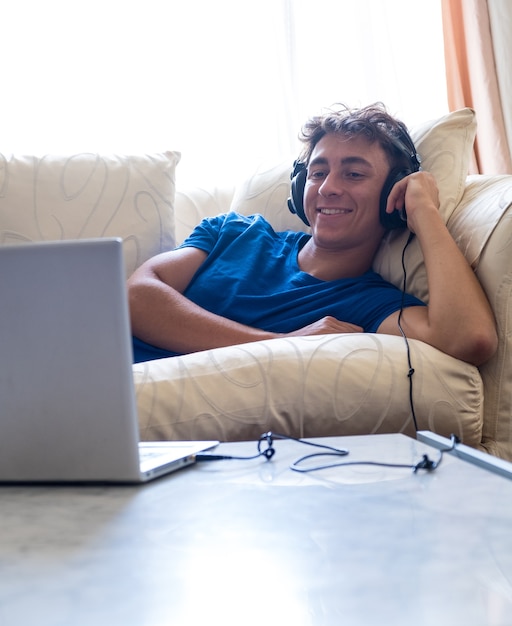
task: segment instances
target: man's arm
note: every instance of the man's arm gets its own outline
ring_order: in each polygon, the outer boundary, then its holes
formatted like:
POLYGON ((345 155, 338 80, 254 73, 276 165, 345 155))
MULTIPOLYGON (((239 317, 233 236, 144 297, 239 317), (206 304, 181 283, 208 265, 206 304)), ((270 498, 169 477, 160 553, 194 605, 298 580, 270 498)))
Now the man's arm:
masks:
POLYGON ((185 353, 260 339, 270 338, 271 334, 233 322, 223 317, 213 314, 198 306, 182 295, 196 272, 206 257, 206 253, 196 248, 188 247, 164 253, 152 258, 137 269, 128 281, 128 292, 132 333, 140 339, 153 345, 180 353, 185 353))
POLYGON ((136 270, 128 281, 128 293, 132 331, 133 335, 146 342, 164 349, 180 353, 187 353, 219 347, 286 336, 316 335, 343 332, 361 332, 361 328, 337 320, 331 317, 326 317, 304 328, 299 329, 286 335, 269 332, 247 326, 212 313, 197 305, 182 295, 206 257, 206 253, 196 248, 186 247, 158 255, 149 260, 136 270))
MULTIPOLYGON (((494 316, 488 301, 474 273, 446 227, 439 213, 437 187, 433 178, 428 172, 418 172, 407 177, 395 185, 388 199, 388 211, 394 207, 401 208, 405 201, 409 228, 417 235, 424 257, 429 288, 429 303, 427 307, 410 307, 403 311, 401 325, 407 337, 421 340, 455 357, 476 365, 486 362, 496 351, 498 342, 494 316)), ((377 332, 399 335, 398 322, 398 312, 385 319, 377 332)))

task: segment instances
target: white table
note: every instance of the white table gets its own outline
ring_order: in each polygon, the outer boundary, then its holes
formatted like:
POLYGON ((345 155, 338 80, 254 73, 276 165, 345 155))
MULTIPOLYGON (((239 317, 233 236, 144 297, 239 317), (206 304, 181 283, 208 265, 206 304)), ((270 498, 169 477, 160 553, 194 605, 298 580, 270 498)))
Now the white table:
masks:
MULTIPOLYGON (((0 487, 0 625, 77 626, 177 626, 215 624, 243 626, 391 625, 396 626, 499 626, 512 624, 512 481, 447 454, 435 473, 368 466, 343 467, 305 475, 289 470, 290 462, 311 451, 292 441, 276 441, 276 456, 270 461, 223 461, 199 464, 149 484, 136 487, 0 487)), ((330 443, 350 449, 350 455, 341 460, 376 460, 413 464, 426 452, 435 459, 437 450, 400 434, 330 439, 330 443)), ((216 450, 229 454, 250 454, 256 443, 222 445, 216 450)))

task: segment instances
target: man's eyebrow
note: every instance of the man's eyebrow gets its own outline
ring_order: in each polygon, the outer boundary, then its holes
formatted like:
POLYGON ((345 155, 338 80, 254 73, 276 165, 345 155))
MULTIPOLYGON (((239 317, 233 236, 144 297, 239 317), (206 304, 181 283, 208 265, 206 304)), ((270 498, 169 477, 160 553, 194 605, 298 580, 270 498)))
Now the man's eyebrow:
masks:
MULTIPOLYGON (((364 166, 368 168, 373 168, 372 164, 368 161, 362 157, 356 156, 349 156, 344 158, 340 160, 341 165, 360 165, 364 166)), ((328 162, 326 158, 322 157, 317 157, 310 161, 308 167, 320 165, 326 165, 328 162)))
POLYGON ((308 167, 319 165, 324 165, 327 163, 327 159, 326 159, 322 157, 317 157, 308 162, 308 167))
POLYGON ((342 165, 347 165, 356 164, 365 166, 369 168, 373 168, 372 164, 367 160, 362 157, 355 156, 351 156, 345 158, 341 160, 342 165))

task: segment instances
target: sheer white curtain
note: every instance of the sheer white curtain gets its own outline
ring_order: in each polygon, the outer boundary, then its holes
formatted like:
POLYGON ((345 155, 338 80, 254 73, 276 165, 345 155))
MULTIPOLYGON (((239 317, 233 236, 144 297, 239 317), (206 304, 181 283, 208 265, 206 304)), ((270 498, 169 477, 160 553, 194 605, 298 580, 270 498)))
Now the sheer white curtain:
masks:
POLYGON ((420 0, 253 0, 54 0, 1 2, 0 51, 2 57, 0 121, 0 152, 91 151, 146 151, 172 149, 183 152, 178 171, 179 185, 230 181, 252 171, 258 163, 294 156, 298 148, 297 133, 305 117, 340 100, 354 106, 382 100, 409 125, 447 113, 440 2, 420 0))

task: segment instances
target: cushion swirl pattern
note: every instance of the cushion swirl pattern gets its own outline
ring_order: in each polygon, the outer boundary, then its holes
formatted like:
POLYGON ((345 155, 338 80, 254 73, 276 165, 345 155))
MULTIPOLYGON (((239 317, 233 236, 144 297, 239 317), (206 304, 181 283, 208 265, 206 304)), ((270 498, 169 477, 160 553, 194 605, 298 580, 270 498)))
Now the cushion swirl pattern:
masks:
MULTIPOLYGON (((304 437, 395 432, 414 433, 409 400, 408 367, 404 340, 400 337, 368 334, 332 335, 273 339, 134 365, 134 376, 142 439, 192 439, 251 440, 268 430, 304 437)), ((426 428, 447 436, 454 432, 468 445, 476 445, 481 441, 482 423, 482 382, 477 368, 454 359, 419 341, 410 341, 413 366, 417 372, 413 375, 414 403, 419 429, 426 428)))
POLYGON ((0 245, 36 241, 106 237, 121 237, 124 241, 124 253, 127 277, 141 263, 155 254, 174 247, 175 168, 180 158, 180 153, 171 151, 149 155, 123 155, 84 153, 64 156, 51 154, 40 156, 0 155, 0 245))

